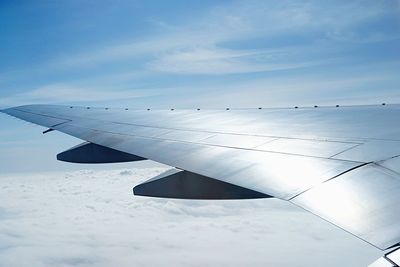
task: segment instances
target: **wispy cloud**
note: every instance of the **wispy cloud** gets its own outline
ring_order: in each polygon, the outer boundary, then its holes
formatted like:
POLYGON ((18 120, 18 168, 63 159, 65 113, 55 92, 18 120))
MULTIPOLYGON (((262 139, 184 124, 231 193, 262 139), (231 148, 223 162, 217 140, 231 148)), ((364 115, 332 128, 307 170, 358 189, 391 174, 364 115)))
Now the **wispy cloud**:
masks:
POLYGON ((1 98, 0 101, 0 106, 20 105, 30 103, 75 103, 79 102, 90 103, 96 102, 124 100, 157 95, 158 93, 153 90, 147 89, 118 89, 110 90, 110 89, 73 86, 65 84, 52 84, 46 86, 40 87, 36 89, 7 97, 1 98))
POLYGON ((195 47, 191 48, 177 50, 160 55, 154 60, 146 65, 150 70, 178 74, 206 74, 215 75, 239 73, 246 73, 283 70, 308 67, 326 63, 328 61, 321 61, 297 62, 293 61, 288 63, 282 52, 272 51, 266 51, 258 50, 254 51, 222 49, 215 47, 203 47, 201 48, 195 47))
MULTIPOLYGON (((163 34, 145 39, 138 39, 114 45, 79 53, 72 57, 55 59, 54 66, 71 67, 95 66, 102 63, 140 59, 153 71, 170 72, 184 74, 224 74, 289 69, 308 66, 312 58, 317 55, 311 51, 319 51, 332 48, 328 43, 332 41, 371 42, 400 38, 400 32, 384 32, 372 29, 363 29, 370 23, 383 18, 393 16, 394 11, 390 8, 396 3, 372 1, 358 1, 352 2, 342 1, 331 3, 316 1, 297 2, 289 1, 250 1, 248 2, 235 2, 230 5, 217 6, 187 23, 176 25, 163 21, 154 23, 165 30, 163 34), (297 44, 295 35, 314 35, 313 48, 308 50, 308 57, 299 62, 298 57, 293 57, 294 54, 302 53, 304 46, 297 44), (252 39, 254 44, 246 44, 251 47, 258 47, 257 42, 261 41, 266 48, 249 50, 245 47, 226 48, 233 42, 239 42, 252 39), (273 42, 276 37, 284 40, 283 49, 273 42), (279 64, 273 60, 274 56, 285 63, 279 64), (282 54, 286 50, 292 53, 282 54)), ((327 64, 333 58, 325 58, 327 64)))
MULTIPOLYGON (((172 91, 175 95, 174 103, 179 103, 178 106, 183 108, 204 107, 220 108, 225 107, 247 108, 252 107, 279 107, 348 104, 379 104, 383 102, 390 103, 396 103, 400 102, 399 79, 394 77, 392 73, 381 74, 379 70, 377 74, 365 76, 362 69, 343 70, 343 73, 332 75, 318 75, 308 74, 286 75, 273 75, 269 77, 253 79, 245 79, 237 81, 235 84, 225 84, 221 83, 217 85, 208 87, 203 85, 188 87, 176 88, 172 91), (196 92, 196 97, 191 97, 192 92, 196 92)), ((395 69, 393 64, 390 68, 395 69)))

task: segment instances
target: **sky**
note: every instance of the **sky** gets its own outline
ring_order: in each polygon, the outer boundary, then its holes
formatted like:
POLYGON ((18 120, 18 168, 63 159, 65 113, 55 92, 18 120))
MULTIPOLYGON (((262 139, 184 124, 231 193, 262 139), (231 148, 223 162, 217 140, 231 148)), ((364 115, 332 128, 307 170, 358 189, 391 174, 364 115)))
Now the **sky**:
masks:
MULTIPOLYGON (((150 1, 45 1, 1 0, 0 5, 0 108, 36 103, 143 108, 191 108, 311 106, 315 105, 400 103, 400 0, 342 1, 256 1, 150 1)), ((0 186, 15 186, 1 195, 0 220, 10 226, 21 223, 19 232, 0 232, 0 264, 28 254, 38 260, 37 266, 55 263, 38 257, 47 257, 40 249, 30 254, 28 248, 45 241, 49 243, 48 249, 56 243, 72 245, 61 238, 53 238, 49 234, 41 239, 35 234, 32 218, 43 217, 39 228, 45 229, 52 213, 60 221, 66 219, 57 211, 64 202, 51 203, 42 210, 35 208, 45 197, 30 196, 33 204, 28 205, 19 189, 29 185, 41 196, 38 180, 58 184, 68 175, 75 177, 70 181, 88 180, 87 172, 94 172, 101 177, 99 188, 108 181, 104 176, 119 177, 118 170, 125 168, 145 173, 152 168, 166 168, 151 162, 94 166, 69 164, 56 161, 55 155, 79 143, 77 139, 55 132, 42 135, 43 128, 0 114, 0 186), (33 225, 29 237, 15 240, 11 236, 25 236, 25 224, 33 225), (31 217, 22 217, 28 208, 31 217)), ((316 245, 298 246, 290 247, 274 238, 284 249, 278 251, 292 250, 296 257, 317 249, 321 260, 331 248, 333 255, 351 255, 357 265, 365 260, 354 256, 362 253, 377 256, 361 245, 351 237, 340 243, 336 237, 339 233, 333 232, 316 245), (326 242, 330 246, 319 249, 326 242)), ((140 204, 144 219, 131 224, 142 226, 156 218, 144 209, 148 203, 159 203, 159 219, 175 220, 174 212, 163 214, 164 204, 193 210, 192 203, 137 200, 140 204)), ((274 246, 262 239, 247 237, 248 231, 228 231, 221 234, 221 242, 234 238, 245 239, 250 248, 267 250, 274 246)), ((225 210, 232 209, 234 204, 222 202, 222 204, 205 203, 223 211, 213 213, 222 225, 233 218, 239 224, 243 218, 233 213, 224 218, 225 210)), ((262 212, 263 217, 251 219, 268 221, 269 216, 283 226, 274 230, 292 229, 292 224, 281 222, 290 215, 262 212)), ((74 254, 71 262, 55 261, 59 266, 80 265, 96 265, 98 259, 80 262, 81 257, 74 254)), ((247 202, 238 206, 244 212, 248 209, 257 213, 270 203, 247 202)), ((186 253, 194 253, 201 264, 200 250, 209 254, 215 250, 193 247, 186 253)), ((103 254, 102 250, 92 251, 89 235, 80 237, 87 246, 83 251, 103 254)), ((195 232, 190 226, 198 215, 189 214, 189 218, 182 218, 182 223, 195 232)), ((178 232, 150 239, 168 243, 178 232)), ((147 250, 142 259, 153 260, 147 253, 163 249, 144 245, 147 250)), ((182 239, 173 240, 173 247, 178 242, 190 243, 192 236, 188 234, 182 239)), ((95 192, 83 200, 91 202, 100 197, 95 192)), ((128 247, 137 246, 115 232, 128 247)), ((107 211, 132 207, 128 206, 107 206, 107 211)), ((200 232, 207 237, 217 233, 216 229, 200 232)), ((177 255, 178 248, 174 247, 164 259, 177 255)), ((75 234, 79 231, 60 224, 61 228, 75 234)), ((98 243, 106 242, 106 248, 113 247, 104 236, 98 243)), ((106 265, 113 255, 118 258, 120 254, 111 254, 101 264, 106 265)), ((167 226, 158 221, 158 226, 166 232, 167 226)), ((240 244, 235 242, 235 253, 240 251, 240 244)), ((259 251, 260 262, 251 262, 262 265, 261 256, 266 254, 259 251)), ((81 223, 89 230, 89 220, 81 223)), ((67 217, 76 212, 70 207, 67 217)), ((54 198, 58 192, 47 192, 54 198)), ((72 181, 66 188, 77 186, 72 181)), ((133 201, 130 193, 126 201, 133 201)), ((219 242, 215 249, 223 249, 219 242)), ((130 187, 136 180, 129 180, 130 187)), ((111 218, 99 218, 106 222, 111 218)), ((317 219, 315 225, 322 224, 317 219)), ((68 255, 59 256, 68 259, 68 255)))
POLYGON ((34 103, 84 104, 138 107, 179 107, 184 108, 233 106, 237 107, 342 104, 391 103, 400 101, 399 85, 400 6, 397 0, 345 1, 141 1, 7 1, 0 1, 0 107, 34 103))

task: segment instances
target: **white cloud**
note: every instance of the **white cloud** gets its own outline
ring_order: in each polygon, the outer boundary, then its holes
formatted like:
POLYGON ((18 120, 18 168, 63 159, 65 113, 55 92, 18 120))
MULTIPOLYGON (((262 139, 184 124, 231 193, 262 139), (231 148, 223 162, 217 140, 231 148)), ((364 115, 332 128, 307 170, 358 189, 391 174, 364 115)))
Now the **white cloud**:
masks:
POLYGON ((237 51, 235 50, 223 49, 215 47, 203 47, 197 48, 182 49, 160 55, 154 60, 148 64, 149 70, 182 74, 208 74, 215 75, 237 73, 244 73, 266 71, 286 70, 296 68, 307 67, 319 64, 323 62, 309 62, 291 63, 279 62, 280 57, 277 51, 271 51, 266 53, 260 50, 251 51, 241 50, 237 51), (259 58, 255 63, 254 60, 255 57, 259 58))
POLYGON ((380 252, 365 243, 305 212, 287 203, 272 199, 239 201, 197 201, 158 199, 132 196, 132 186, 162 172, 166 168, 149 168, 147 169, 126 169, 107 171, 78 171, 66 173, 33 174, 22 176, 14 176, 4 175, 0 177, 0 255, 0 265, 9 267, 18 266, 160 266, 316 266, 323 262, 325 266, 364 266, 380 256, 380 252))

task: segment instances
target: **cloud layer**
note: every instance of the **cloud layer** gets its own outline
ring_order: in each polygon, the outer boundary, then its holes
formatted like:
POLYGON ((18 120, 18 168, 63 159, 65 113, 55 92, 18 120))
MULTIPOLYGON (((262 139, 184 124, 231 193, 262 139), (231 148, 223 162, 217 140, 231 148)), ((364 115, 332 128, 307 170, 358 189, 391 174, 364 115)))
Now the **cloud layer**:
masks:
POLYGON ((159 167, 155 168, 99 171, 84 170, 65 173, 54 173, 0 177, 0 265, 9 267, 24 266, 40 267, 45 266, 319 266, 364 266, 380 256, 380 252, 361 241, 305 212, 279 200, 225 201, 195 201, 146 198, 133 196, 131 190, 133 186, 158 174, 167 169, 159 167))

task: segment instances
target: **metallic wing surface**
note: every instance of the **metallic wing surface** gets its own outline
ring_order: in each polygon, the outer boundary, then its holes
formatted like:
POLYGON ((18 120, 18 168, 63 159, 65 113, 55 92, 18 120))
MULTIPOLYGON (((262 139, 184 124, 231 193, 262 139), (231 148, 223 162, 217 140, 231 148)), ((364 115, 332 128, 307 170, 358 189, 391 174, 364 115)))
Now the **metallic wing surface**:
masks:
POLYGON ((58 155, 58 159, 73 162, 96 163, 130 161, 149 159, 177 168, 134 188, 135 194, 148 196, 205 199, 229 199, 273 197, 289 201, 336 225, 382 250, 397 246, 400 241, 400 207, 398 200, 400 189, 400 105, 264 109, 186 110, 140 110, 44 105, 28 105, 2 110, 2 112, 27 121, 80 138, 86 143, 58 155))

